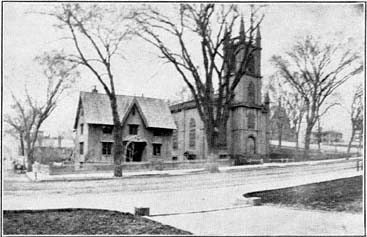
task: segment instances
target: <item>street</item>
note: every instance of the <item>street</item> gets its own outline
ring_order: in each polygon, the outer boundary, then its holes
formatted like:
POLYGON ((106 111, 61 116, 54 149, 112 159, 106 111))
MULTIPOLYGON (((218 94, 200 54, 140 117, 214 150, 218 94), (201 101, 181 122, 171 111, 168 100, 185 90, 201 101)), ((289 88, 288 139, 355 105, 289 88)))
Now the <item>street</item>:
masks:
MULTIPOLYGON (((98 208, 133 212, 134 208, 139 206, 150 207, 151 218, 192 232, 196 234, 207 234, 209 229, 212 233, 225 234, 217 229, 208 227, 220 220, 214 216, 219 215, 223 217, 232 215, 242 210, 242 215, 247 216, 251 213, 253 224, 244 231, 239 229, 237 234, 243 234, 256 233, 256 214, 260 220, 271 223, 284 221, 289 212, 284 212, 284 208, 270 207, 249 207, 247 203, 242 203, 242 195, 247 192, 286 187, 347 177, 361 175, 362 171, 356 171, 356 159, 343 160, 316 162, 311 162, 307 165, 294 164, 264 167, 258 166, 224 170, 220 173, 202 173, 176 176, 123 178, 117 179, 85 181, 57 182, 30 182, 26 180, 17 181, 5 179, 3 187, 3 209, 40 209, 69 207, 82 208, 98 208), (197 224, 195 228, 192 225, 194 219, 202 215, 210 215, 214 222, 203 222, 201 226, 197 224), (285 216, 273 219, 274 215, 281 215, 282 212, 285 216), (188 214, 192 212, 198 214, 188 214), (264 219, 264 215, 269 217, 264 219)), ((356 214, 344 214, 348 219, 342 218, 344 213, 311 212, 289 210, 292 214, 308 213, 314 218, 333 218, 322 222, 326 225, 333 220, 331 229, 325 233, 348 234, 353 228, 353 233, 363 233, 363 216, 356 214)), ((278 228, 278 233, 289 234, 296 229, 287 230, 278 228)), ((301 218, 295 226, 301 226, 304 219, 301 218)), ((226 223, 230 225, 236 225, 234 221, 226 223)), ((315 229, 312 233, 319 233, 319 228, 315 229)), ((273 232, 268 228, 268 234, 273 232)))

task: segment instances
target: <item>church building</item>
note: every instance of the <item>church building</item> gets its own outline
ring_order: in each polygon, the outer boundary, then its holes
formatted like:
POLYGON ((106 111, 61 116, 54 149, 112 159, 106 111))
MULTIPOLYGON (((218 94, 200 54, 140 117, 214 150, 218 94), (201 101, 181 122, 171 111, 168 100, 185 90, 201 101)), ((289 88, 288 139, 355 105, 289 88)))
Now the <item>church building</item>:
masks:
MULTIPOLYGON (((262 86, 261 65, 261 37, 259 28, 258 27, 254 45, 255 49, 250 58, 249 65, 246 73, 242 78, 235 90, 235 95, 227 125, 226 143, 219 155, 220 158, 233 157, 240 155, 254 159, 263 159, 269 152, 269 98, 267 94, 262 102, 261 90, 262 86)), ((171 112, 174 118, 177 129, 173 131, 172 146, 172 154, 174 158, 178 160, 193 159, 205 159, 207 156, 207 147, 203 124, 196 107, 195 101, 192 100, 170 106, 171 112)), ((240 47, 247 43, 244 36, 244 29, 242 20, 240 31, 240 35, 231 39, 229 43, 233 49, 240 47)))

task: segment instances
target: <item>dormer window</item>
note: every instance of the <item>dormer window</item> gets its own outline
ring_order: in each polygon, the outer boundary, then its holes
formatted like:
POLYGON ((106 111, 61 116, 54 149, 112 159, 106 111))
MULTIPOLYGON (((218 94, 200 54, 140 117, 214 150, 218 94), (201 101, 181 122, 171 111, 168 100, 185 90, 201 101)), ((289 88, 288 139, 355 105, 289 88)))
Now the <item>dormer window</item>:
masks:
POLYGON ((130 126, 129 124, 129 134, 132 135, 137 135, 138 133, 138 126, 140 125, 135 125, 131 124, 130 126))
POLYGON ((114 127, 110 125, 106 125, 102 127, 102 130, 104 134, 112 134, 113 128, 114 127))

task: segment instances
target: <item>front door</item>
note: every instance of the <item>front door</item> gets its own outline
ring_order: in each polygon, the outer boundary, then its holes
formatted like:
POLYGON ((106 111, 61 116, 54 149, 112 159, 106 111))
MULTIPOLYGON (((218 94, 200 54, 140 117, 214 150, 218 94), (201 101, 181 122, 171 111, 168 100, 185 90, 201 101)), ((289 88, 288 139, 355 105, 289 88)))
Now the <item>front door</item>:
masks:
POLYGON ((145 142, 131 142, 128 146, 126 152, 126 160, 127 162, 131 161, 136 162, 140 162, 142 161, 142 157, 146 144, 145 142))

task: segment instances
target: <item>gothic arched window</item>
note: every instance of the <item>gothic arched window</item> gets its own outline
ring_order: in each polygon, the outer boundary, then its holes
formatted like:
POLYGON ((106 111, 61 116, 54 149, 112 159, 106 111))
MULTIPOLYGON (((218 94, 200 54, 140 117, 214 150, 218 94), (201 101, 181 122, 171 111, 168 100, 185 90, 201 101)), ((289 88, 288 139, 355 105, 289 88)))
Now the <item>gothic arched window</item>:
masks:
POLYGON ((251 81, 250 80, 248 87, 247 95, 248 97, 248 102, 253 104, 254 102, 255 104, 255 86, 253 82, 251 81))
POLYGON ((173 130, 172 139, 172 148, 174 149, 178 149, 178 127, 177 123, 176 122, 176 127, 177 129, 175 130, 173 130))
POLYGON ((255 129, 255 124, 256 126, 255 121, 255 114, 253 112, 249 112, 247 116, 248 123, 247 124, 248 129, 255 129))
POLYGON ((196 140, 196 126, 195 121, 193 118, 190 120, 189 127, 189 147, 191 148, 195 148, 196 140))
POLYGON ((247 71, 250 73, 255 73, 255 62, 254 57, 251 53, 248 57, 247 71))
POLYGON ((256 147, 255 138, 253 136, 249 136, 247 139, 247 153, 252 154, 256 154, 256 147))

